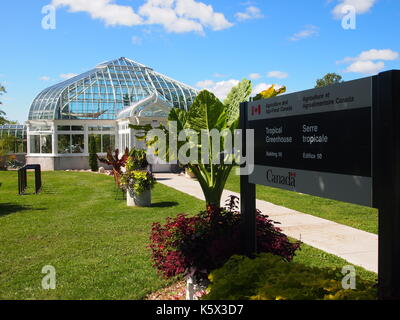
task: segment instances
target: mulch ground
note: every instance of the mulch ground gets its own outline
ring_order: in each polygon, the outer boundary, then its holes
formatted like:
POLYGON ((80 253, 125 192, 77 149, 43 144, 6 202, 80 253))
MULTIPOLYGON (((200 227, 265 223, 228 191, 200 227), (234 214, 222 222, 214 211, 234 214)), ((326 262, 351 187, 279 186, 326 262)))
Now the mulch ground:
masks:
POLYGON ((146 297, 145 300, 185 300, 186 298, 186 281, 180 281, 170 286, 153 293, 146 297))

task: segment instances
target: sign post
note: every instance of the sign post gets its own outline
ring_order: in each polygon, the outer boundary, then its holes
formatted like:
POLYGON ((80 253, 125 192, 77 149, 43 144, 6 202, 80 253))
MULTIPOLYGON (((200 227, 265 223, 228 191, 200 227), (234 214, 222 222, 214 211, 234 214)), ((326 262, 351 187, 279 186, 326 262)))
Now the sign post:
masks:
MULTIPOLYGON (((242 235, 243 237, 242 242, 244 245, 244 253, 249 257, 253 256, 257 251, 256 232, 256 184, 249 184, 249 175, 240 175, 240 203, 242 215, 242 235)), ((246 157, 247 155, 243 153, 247 150, 246 135, 245 133, 247 128, 247 102, 240 105, 240 128, 242 129, 242 157, 246 157)), ((246 164, 244 162, 241 167, 244 168, 246 164)))
POLYGON ((241 198, 244 223, 243 227, 246 234, 246 253, 255 252, 256 247, 251 245, 255 240, 255 206, 255 184, 263 185, 376 208, 379 209, 379 290, 381 299, 400 299, 400 71, 388 71, 375 76, 324 87, 241 104, 241 121, 242 129, 253 129, 255 138, 255 168, 252 174, 241 178, 241 198))
POLYGON ((379 289, 380 299, 400 299, 400 71, 390 71, 379 74, 375 83, 376 96, 375 100, 374 117, 374 199, 379 210, 379 258, 378 267, 379 289))

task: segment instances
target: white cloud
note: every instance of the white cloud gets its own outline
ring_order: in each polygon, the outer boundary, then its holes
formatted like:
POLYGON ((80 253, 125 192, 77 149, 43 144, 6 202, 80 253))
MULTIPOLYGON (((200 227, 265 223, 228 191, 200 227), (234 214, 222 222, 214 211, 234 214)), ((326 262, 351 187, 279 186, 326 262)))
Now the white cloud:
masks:
POLYGON ((385 63, 381 61, 380 62, 366 61, 358 61, 351 64, 351 65, 347 67, 346 72, 351 72, 365 74, 369 75, 371 74, 375 74, 383 70, 385 66, 385 63))
POLYGON ((251 7, 247 7, 245 12, 239 12, 235 14, 235 16, 238 21, 242 21, 256 19, 260 19, 264 17, 264 15, 262 14, 260 9, 254 6, 249 6, 251 7))
POLYGON ((213 7, 194 0, 148 0, 144 5, 140 7, 139 12, 141 16, 146 17, 145 24, 159 24, 163 26, 167 32, 183 33, 188 32, 196 32, 202 34, 204 33, 204 27, 208 27, 215 31, 225 29, 231 27, 233 24, 226 19, 223 14, 214 12, 213 7))
POLYGON ((256 80, 261 78, 262 76, 258 73, 253 73, 249 75, 249 78, 253 80, 256 80))
POLYGON ((140 6, 137 14, 131 6, 126 6, 115 4, 116 0, 52 0, 52 4, 57 7, 64 6, 68 7, 71 12, 88 12, 93 19, 99 19, 112 26, 119 25, 127 26, 144 25, 162 25, 167 32, 181 33, 190 32, 204 33, 204 28, 207 27, 215 31, 230 28, 233 24, 228 21, 222 13, 215 12, 212 6, 193 0, 146 0, 144 4, 140 6))
POLYGON ((288 77, 288 73, 280 71, 270 71, 272 72, 268 72, 267 76, 270 78, 284 79, 288 77))
POLYGON ((44 81, 50 81, 50 77, 48 76, 41 76, 39 79, 39 80, 44 81))
POLYGON ((211 87, 215 85, 215 81, 211 80, 202 80, 204 81, 200 81, 196 83, 196 87, 204 89, 207 88, 211 87))
POLYGON ((216 31, 225 29, 231 27, 233 24, 228 21, 222 13, 218 13, 214 12, 213 7, 197 1, 193 0, 176 0, 176 6, 175 10, 178 15, 184 18, 189 19, 193 19, 198 20, 203 25, 211 28, 216 31))
POLYGON ((214 72, 213 77, 218 78, 224 78, 228 76, 225 74, 219 73, 215 73, 214 72))
POLYGON ((380 50, 374 49, 370 49, 372 50, 362 52, 359 56, 355 57, 348 57, 343 60, 343 62, 359 61, 380 60, 387 60, 385 61, 395 60, 399 58, 399 53, 394 51, 390 49, 384 49, 380 50))
POLYGON ((343 13, 343 8, 346 6, 352 6, 356 9, 356 13, 359 14, 363 14, 369 12, 374 5, 378 1, 374 0, 339 0, 340 3, 336 5, 332 12, 335 18, 339 19, 342 18, 345 13, 343 13))
POLYGON ((140 45, 142 44, 142 40, 141 38, 137 36, 133 36, 131 40, 132 40, 132 44, 136 45, 140 45))
POLYGON ((199 22, 183 18, 178 16, 173 8, 174 0, 148 0, 144 5, 140 7, 139 11, 140 15, 146 17, 145 24, 159 24, 163 26, 167 32, 183 33, 188 32, 194 32, 203 33, 203 26, 199 22))
POLYGON ((310 26, 307 26, 302 30, 295 34, 288 39, 291 41, 298 41, 304 39, 309 38, 313 36, 316 36, 320 33, 318 32, 319 28, 318 27, 313 25, 308 25, 310 26))
POLYGON ((125 6, 114 4, 114 0, 89 0, 91 1, 83 0, 52 0, 52 4, 57 8, 58 7, 64 6, 68 7, 70 12, 88 12, 93 19, 99 19, 105 22, 106 26, 114 26, 118 25, 129 26, 139 25, 142 24, 142 18, 137 14, 134 11, 131 6, 125 6))
POLYGON ((365 74, 369 75, 371 74, 375 74, 381 71, 385 68, 385 61, 391 61, 395 60, 399 58, 399 53, 394 51, 390 49, 380 49, 382 50, 374 49, 369 50, 361 52, 358 56, 354 57, 347 57, 338 63, 351 63, 345 70, 345 72, 351 72, 365 74))
POLYGON ((198 82, 196 85, 199 89, 205 89, 213 93, 222 101, 223 101, 234 86, 238 85, 240 81, 235 79, 231 79, 229 80, 216 82, 212 80, 206 80, 198 82))
POLYGON ((70 79, 78 75, 74 73, 67 73, 65 74, 60 74, 60 78, 66 80, 70 79))

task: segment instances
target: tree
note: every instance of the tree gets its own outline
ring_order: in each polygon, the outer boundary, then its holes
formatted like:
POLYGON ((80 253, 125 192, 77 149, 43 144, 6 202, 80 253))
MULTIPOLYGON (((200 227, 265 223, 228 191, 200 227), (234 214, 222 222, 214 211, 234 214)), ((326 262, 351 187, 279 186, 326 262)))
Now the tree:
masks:
MULTIPOLYGON (((4 93, 6 93, 5 87, 0 84, 0 96, 4 93)), ((0 106, 2 104, 1 100, 0 102, 0 106)))
MULTIPOLYGON (((180 109, 173 108, 170 113, 168 119, 169 124, 174 123, 176 127, 178 135, 183 130, 191 130, 198 138, 202 136, 201 142, 193 143, 189 136, 183 141, 178 141, 178 150, 185 146, 190 145, 192 149, 196 149, 200 159, 189 162, 187 166, 195 175, 201 187, 205 197, 207 205, 220 206, 221 197, 227 180, 231 171, 235 165, 232 161, 225 161, 229 159, 232 160, 231 155, 224 154, 225 136, 221 134, 221 138, 219 142, 212 138, 212 131, 216 130, 220 133, 230 131, 234 137, 234 130, 239 129, 240 103, 248 99, 252 91, 252 83, 245 79, 232 89, 223 103, 212 93, 206 90, 201 91, 188 111, 180 109), (207 143, 208 147, 205 155, 202 144, 203 140, 207 143), (224 161, 213 161, 216 157, 223 158, 224 161), (203 160, 208 158, 208 162, 203 160)), ((160 156, 168 161, 176 160, 168 143, 169 139, 169 132, 167 127, 161 126, 157 129, 162 129, 167 137, 166 153, 160 156)), ((131 126, 133 129, 147 132, 151 130, 151 126, 131 126)), ((153 139, 148 137, 147 142, 150 147, 158 142, 158 136, 153 139)), ((279 93, 275 90, 271 90, 269 98, 279 93)))
MULTIPOLYGON (((0 125, 2 125, 8 123, 7 119, 4 116, 7 114, 2 110, 0 108, 0 125)), ((6 93, 5 87, 0 84, 0 96, 4 93, 6 93)), ((2 105, 2 103, 0 100, 0 105, 2 105)))
POLYGON ((334 84, 341 83, 343 82, 342 78, 343 77, 335 73, 328 73, 321 79, 317 79, 315 88, 319 88, 334 84))
POLYGON ((9 135, 5 135, 0 138, 0 170, 6 168, 6 164, 10 157, 10 155, 8 154, 15 152, 16 137, 9 135))
POLYGON ((96 150, 96 141, 94 137, 92 137, 89 142, 89 165, 90 167, 93 172, 97 172, 99 168, 98 165, 98 160, 96 150))

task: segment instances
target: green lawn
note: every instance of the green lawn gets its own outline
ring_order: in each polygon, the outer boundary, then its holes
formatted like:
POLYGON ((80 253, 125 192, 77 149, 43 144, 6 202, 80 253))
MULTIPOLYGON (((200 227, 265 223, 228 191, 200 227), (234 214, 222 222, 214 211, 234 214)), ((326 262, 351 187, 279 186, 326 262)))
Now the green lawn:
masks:
MULTIPOLYGON (((151 265, 148 247, 151 224, 182 212, 195 213, 204 207, 204 203, 187 195, 158 184, 153 193, 153 208, 128 208, 123 200, 115 200, 113 178, 90 173, 56 172, 43 172, 44 191, 39 195, 17 196, 17 172, 0 172, 0 262, 0 299, 142 299, 148 294, 171 283, 162 279, 151 265), (57 289, 46 291, 41 288, 42 275, 41 270, 44 265, 53 265, 57 270, 57 289)), ((341 267, 349 263, 341 259, 305 245, 295 259, 308 265, 341 267)), ((359 276, 373 280, 377 275, 357 267, 359 276)))
POLYGON ((43 176, 44 192, 39 195, 16 196, 16 172, 0 172, 0 218, 0 299, 140 299, 168 283, 159 277, 151 264, 149 250, 147 250, 151 222, 162 221, 167 217, 183 212, 195 213, 204 206, 202 202, 158 184, 153 194, 154 208, 128 208, 123 200, 115 200, 113 177, 88 173, 45 172, 43 176), (44 265, 53 265, 57 272, 57 290, 45 291, 41 289, 41 270, 44 265))
MULTIPOLYGON (((297 251, 296 255, 293 261, 304 264, 309 266, 322 268, 329 267, 334 267, 343 268, 343 266, 351 265, 350 263, 343 259, 334 255, 325 252, 321 250, 316 249, 306 244, 302 244, 301 250, 297 251)), ((371 281, 377 281, 377 274, 366 270, 360 267, 355 267, 357 276, 371 281)))
MULTIPOLYGON (((369 232, 378 234, 378 214, 376 209, 317 197, 306 195, 284 190, 258 185, 256 189, 257 191, 257 199, 263 200, 295 210, 346 225, 369 232)), ((235 175, 235 169, 233 169, 225 188, 235 192, 240 192, 240 177, 235 175)))

